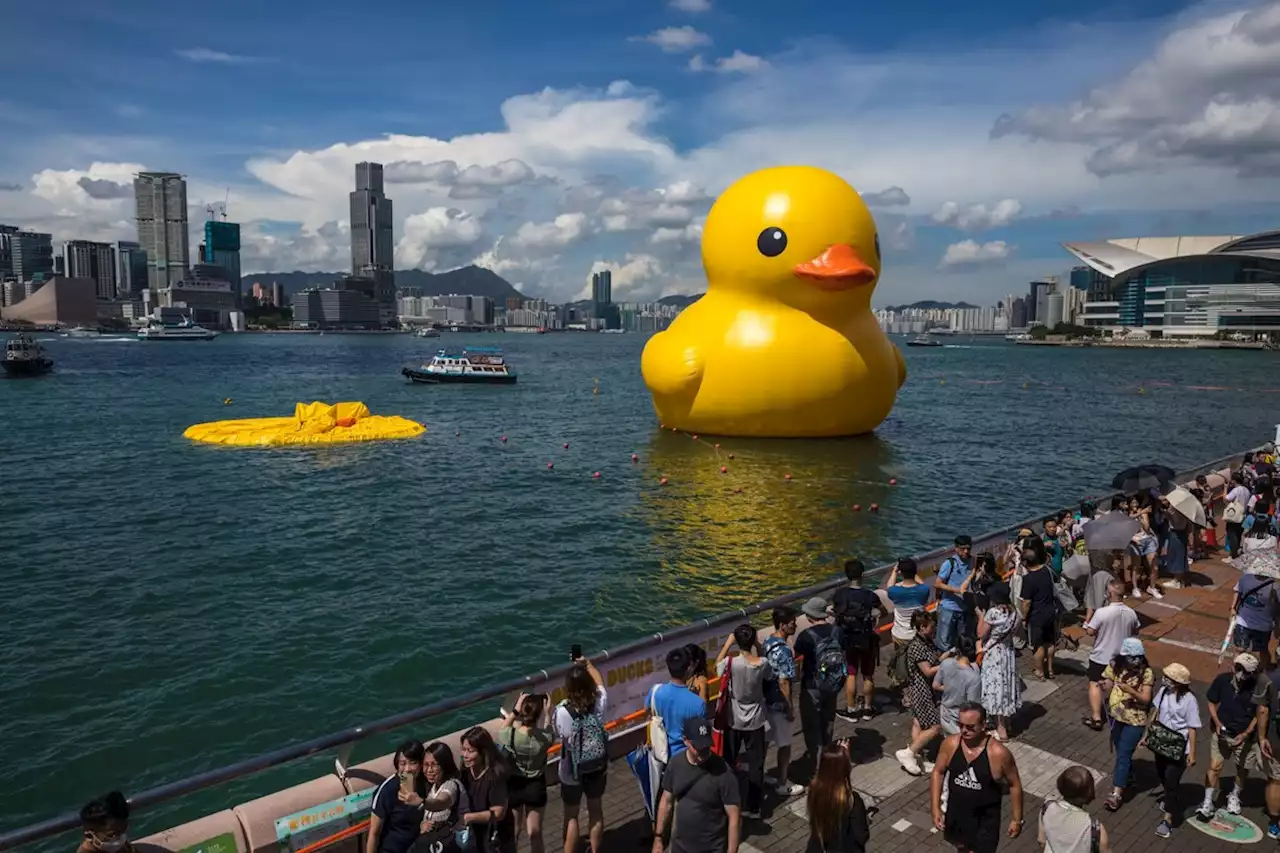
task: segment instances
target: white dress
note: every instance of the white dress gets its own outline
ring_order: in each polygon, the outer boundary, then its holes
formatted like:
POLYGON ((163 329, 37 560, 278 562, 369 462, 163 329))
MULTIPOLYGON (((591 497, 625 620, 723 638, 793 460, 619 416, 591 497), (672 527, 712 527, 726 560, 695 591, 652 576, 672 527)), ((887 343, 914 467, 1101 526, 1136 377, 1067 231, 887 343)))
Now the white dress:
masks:
POLYGON ((984 653, 981 666, 982 702, 987 714, 993 716, 1010 717, 1021 708, 1022 680, 1018 673, 1016 656, 1012 643, 1013 637, 1021 628, 1021 618, 1012 610, 994 606, 984 616, 988 629, 988 636, 983 645, 984 653))

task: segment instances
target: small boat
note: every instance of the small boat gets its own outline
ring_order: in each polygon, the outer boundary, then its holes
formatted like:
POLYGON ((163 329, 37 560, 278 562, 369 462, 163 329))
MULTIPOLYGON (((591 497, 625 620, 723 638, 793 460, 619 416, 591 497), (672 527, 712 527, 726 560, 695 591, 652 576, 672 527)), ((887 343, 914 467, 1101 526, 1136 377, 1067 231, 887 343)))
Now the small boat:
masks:
POLYGON ((24 333, 20 333, 6 342, 3 364, 5 372, 11 376, 35 376, 44 374, 52 370, 54 363, 46 354, 42 346, 34 339, 24 333))
POLYGON ((66 337, 75 338, 94 338, 101 337, 101 332, 95 328, 81 326, 77 326, 69 330, 65 334, 66 337))
POLYGON ((207 341, 215 339, 219 333, 194 324, 189 317, 185 317, 179 322, 175 324, 160 323, 153 320, 138 330, 137 335, 139 340, 175 341, 180 340, 200 340, 207 341))
POLYGON ((914 347, 932 347, 936 348, 946 346, 941 341, 922 336, 918 336, 907 341, 905 346, 914 347))
POLYGON ((442 349, 426 364, 419 368, 404 367, 401 374, 415 383, 432 384, 514 384, 517 380, 517 374, 509 369, 499 348, 488 347, 470 347, 455 353, 442 349))
POLYGON ((421 338, 436 338, 440 337, 440 333, 437 329, 430 327, 425 327, 418 330, 415 334, 416 337, 421 338))

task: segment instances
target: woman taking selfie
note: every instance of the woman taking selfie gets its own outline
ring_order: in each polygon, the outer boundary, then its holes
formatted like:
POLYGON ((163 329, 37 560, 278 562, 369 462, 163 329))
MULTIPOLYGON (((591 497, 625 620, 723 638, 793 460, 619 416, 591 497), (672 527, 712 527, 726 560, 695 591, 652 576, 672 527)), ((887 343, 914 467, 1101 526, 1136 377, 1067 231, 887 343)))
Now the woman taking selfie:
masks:
POLYGON ((460 818, 465 808, 466 795, 453 754, 449 747, 438 741, 426 746, 422 762, 422 773, 427 786, 426 799, 421 805, 419 835, 410 853, 456 853, 461 849, 456 839, 456 832, 464 828, 460 818))
POLYGON ((396 774, 385 779, 375 792, 370 820, 370 828, 365 845, 365 853, 407 853, 419 836, 424 803, 428 795, 427 781, 423 774, 424 746, 419 740, 408 740, 401 744, 394 754, 393 763, 396 774))
POLYGON ((863 800, 851 785, 852 762, 850 756, 848 739, 825 745, 820 754, 816 773, 809 788, 807 806, 810 828, 810 836, 806 853, 865 853, 870 834, 867 810, 863 800))

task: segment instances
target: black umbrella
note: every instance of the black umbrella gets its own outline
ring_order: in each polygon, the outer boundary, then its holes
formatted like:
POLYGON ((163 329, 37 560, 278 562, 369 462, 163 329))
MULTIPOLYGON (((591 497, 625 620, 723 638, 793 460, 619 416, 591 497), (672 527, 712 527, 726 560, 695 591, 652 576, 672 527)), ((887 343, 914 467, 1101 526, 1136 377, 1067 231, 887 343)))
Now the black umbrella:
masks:
POLYGON ((1088 550, 1095 551, 1123 550, 1142 527, 1140 523, 1126 514, 1119 512, 1108 512, 1101 515, 1096 519, 1085 524, 1081 530, 1088 550))
POLYGON ((1126 494, 1132 494, 1153 488, 1160 489, 1174 480, 1177 472, 1166 466, 1154 464, 1147 464, 1126 469, 1115 476, 1111 484, 1113 488, 1126 494))

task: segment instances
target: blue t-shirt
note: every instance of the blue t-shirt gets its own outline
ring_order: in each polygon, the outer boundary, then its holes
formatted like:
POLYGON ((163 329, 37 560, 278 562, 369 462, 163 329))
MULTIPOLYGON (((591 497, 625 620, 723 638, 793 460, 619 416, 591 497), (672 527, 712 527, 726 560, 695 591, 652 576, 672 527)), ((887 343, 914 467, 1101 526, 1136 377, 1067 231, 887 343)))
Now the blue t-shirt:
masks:
POLYGON ((910 586, 894 585, 886 589, 886 594, 895 607, 922 608, 927 604, 931 593, 931 588, 926 584, 921 583, 910 586))
POLYGON ((706 719, 706 703, 697 695, 684 686, 668 683, 658 687, 653 696, 653 706, 662 720, 667 732, 670 756, 674 756, 685 750, 683 735, 683 725, 690 718, 706 719))
MULTIPOLYGON (((968 577, 971 571, 971 561, 962 561, 958 556, 952 555, 939 568, 938 579, 947 585, 953 587, 959 587, 968 577)), ((961 611, 965 609, 962 595, 943 591, 940 595, 939 608, 953 611, 961 611)))

